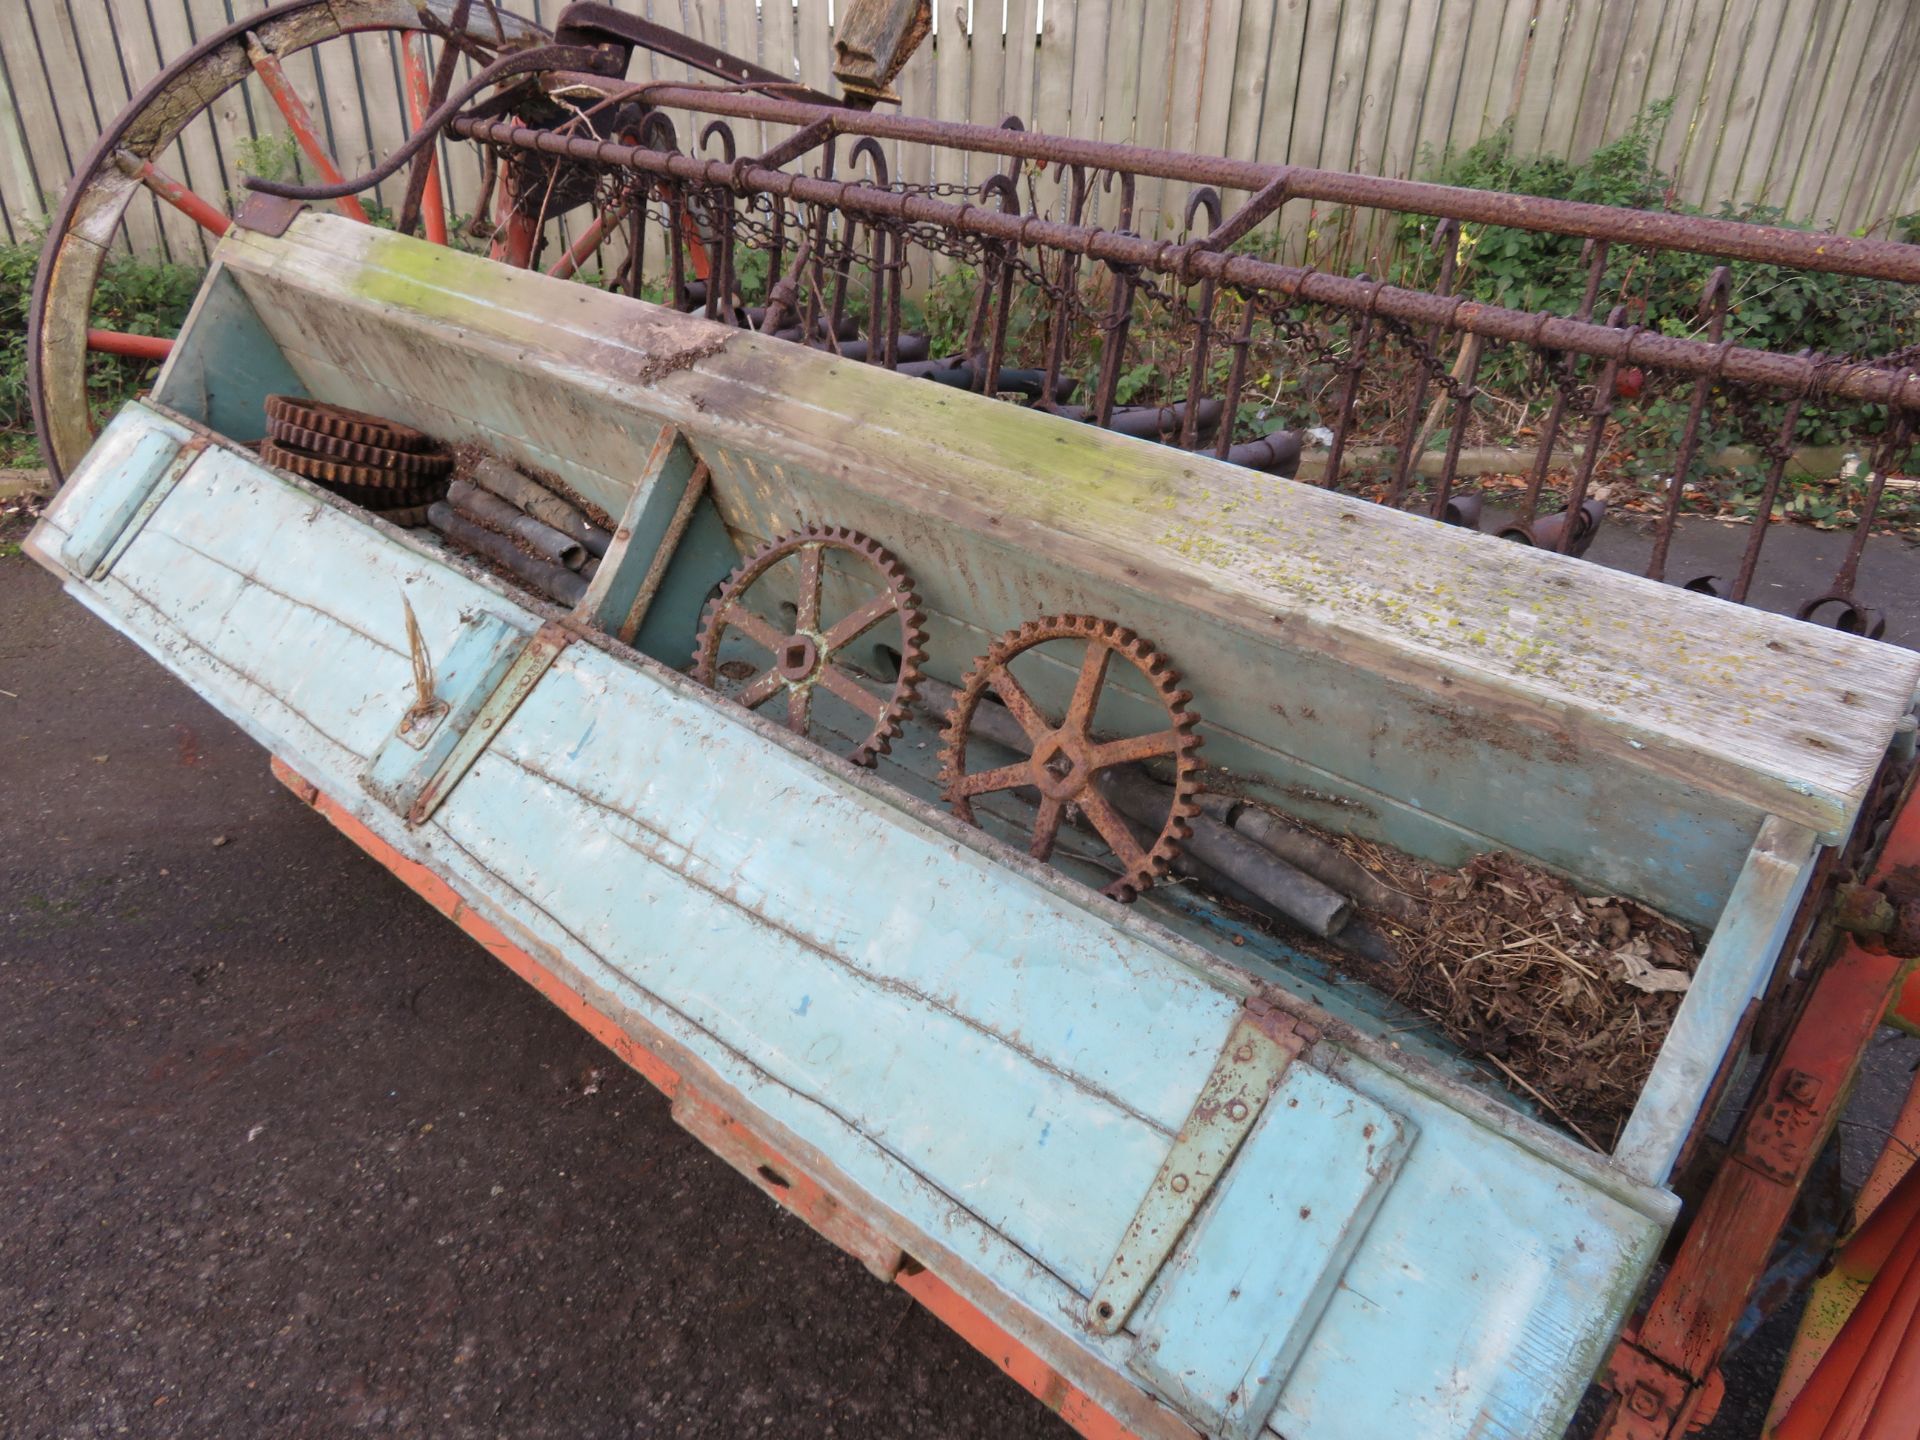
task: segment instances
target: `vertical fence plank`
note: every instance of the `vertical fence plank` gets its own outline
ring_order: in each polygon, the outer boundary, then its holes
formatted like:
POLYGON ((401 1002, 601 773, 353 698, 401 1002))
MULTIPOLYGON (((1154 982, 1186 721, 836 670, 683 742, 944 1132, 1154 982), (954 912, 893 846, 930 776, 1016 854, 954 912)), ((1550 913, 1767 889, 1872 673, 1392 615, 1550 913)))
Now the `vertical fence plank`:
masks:
POLYGON ((1702 200, 1736 193, 1740 176, 1747 171, 1754 150, 1771 150, 1790 99, 1789 81, 1798 55, 1784 45, 1787 23, 1794 6, 1787 0, 1760 0, 1743 49, 1738 75, 1727 107, 1719 150, 1699 192, 1702 200))
POLYGON ((1860 89, 1860 74, 1870 55, 1870 40, 1884 11, 1904 12, 1904 0, 1850 0, 1846 21, 1840 31, 1806 147, 1802 153, 1785 207, 1794 218, 1825 219, 1821 197, 1834 167, 1839 164, 1848 143, 1846 117, 1860 89))
POLYGON ((1660 35, 1670 6, 1689 6, 1694 0, 1634 0, 1632 18, 1610 89, 1606 112, 1595 147, 1624 133, 1647 106, 1662 97, 1650 93, 1650 82, 1660 35))
POLYGON ((1790 0, 1781 22, 1752 137, 1731 193, 1742 200, 1773 202, 1772 181, 1800 140, 1823 75, 1832 27, 1842 7, 1822 0, 1790 0))
POLYGON ((1552 94, 1543 121, 1540 145, 1542 153, 1565 157, 1571 154, 1580 111, 1588 86, 1594 82, 1593 68, 1600 39, 1599 32, 1606 13, 1619 14, 1623 9, 1618 0, 1572 0, 1561 51, 1556 63, 1552 94))
POLYGON ((1730 129, 1733 100, 1745 79, 1764 65, 1764 59, 1750 48, 1758 13, 1758 0, 1728 0, 1698 115, 1681 167, 1680 196, 1690 204, 1700 204, 1708 195, 1708 182, 1726 149, 1738 149, 1746 137, 1730 129))
POLYGON ((1659 165, 1667 171, 1679 171, 1692 144, 1707 98, 1706 90, 1716 62, 1716 48, 1726 7, 1718 0, 1697 0, 1690 5, 1669 6, 1679 23, 1669 36, 1663 36, 1662 77, 1665 83, 1655 94, 1673 96, 1672 114, 1656 156, 1659 165))
MULTIPOLYGON (((1389 136, 1412 14, 1412 0, 1380 0, 1376 6, 1366 62, 1362 72, 1356 132, 1349 167, 1361 174, 1375 175, 1387 172, 1389 136)), ((1418 62, 1424 67, 1431 49, 1421 52, 1418 62)), ((1417 87, 1409 80, 1408 91, 1417 95, 1417 87)), ((1430 31, 1424 42, 1430 47, 1430 31)))
POLYGON ((21 123, 20 127, 35 192, 23 198, 19 215, 29 227, 42 223, 58 202, 78 155, 70 156, 40 53, 35 12, 47 0, 32 0, 32 6, 0 28, 0 64, 4 64, 21 123))
POLYGON ((1629 0, 1616 0, 1602 7, 1570 134, 1569 153, 1572 158, 1583 158, 1610 139, 1607 128, 1617 81, 1626 62, 1638 10, 1646 7, 1629 0))
MULTIPOLYGON (((1912 170, 1920 161, 1920 85, 1908 84, 1902 88, 1906 102, 1876 132, 1878 138, 1874 142, 1876 178, 1855 216, 1855 222, 1874 227, 1877 233, 1885 233, 1886 223, 1920 207, 1912 190, 1912 170)), ((1920 28, 1910 27, 1902 36, 1902 43, 1908 47, 1905 73, 1911 75, 1917 61, 1913 52, 1920 39, 1920 28)))
POLYGON ((1468 36, 1465 13, 1450 16, 1447 0, 1415 0, 1411 7, 1385 161, 1387 175, 1410 177, 1426 171, 1423 155, 1443 151, 1468 36))
POLYGON ((1533 27, 1530 48, 1522 55, 1520 75, 1515 82, 1520 95, 1514 117, 1516 150, 1526 154, 1541 153, 1545 146, 1545 137, 1563 48, 1567 46, 1577 7, 1573 0, 1541 0, 1533 27))
MULTIPOLYGON (((117 40, 117 25, 108 0, 66 0, 66 12, 91 92, 91 112, 96 122, 86 139, 90 149, 96 136, 125 106, 130 94, 129 77, 117 40)), ((159 213, 160 207, 150 195, 136 194, 130 200, 124 216, 124 235, 133 252, 171 259, 172 247, 159 213)), ((188 258, 198 261, 198 247, 186 251, 188 258)))
POLYGON ((21 122, 21 112, 12 90, 4 54, 0 52, 0 232, 10 244, 27 237, 27 222, 41 211, 39 191, 21 122))
POLYGON ((1834 165, 1815 213, 1833 215, 1840 226, 1851 226, 1871 218, 1867 212, 1873 186, 1873 170, 1878 158, 1873 140, 1894 125, 1913 82, 1914 42, 1920 35, 1910 7, 1899 7, 1900 14, 1884 11, 1868 53, 1866 73, 1858 79, 1842 127, 1838 162, 1834 165))
MULTIPOLYGON (((1479 122, 1477 133, 1488 133, 1517 118, 1533 45, 1534 15, 1541 0, 1507 0, 1504 11, 1487 92, 1486 107, 1479 122)), ((1455 136, 1461 132, 1456 124, 1455 136)))

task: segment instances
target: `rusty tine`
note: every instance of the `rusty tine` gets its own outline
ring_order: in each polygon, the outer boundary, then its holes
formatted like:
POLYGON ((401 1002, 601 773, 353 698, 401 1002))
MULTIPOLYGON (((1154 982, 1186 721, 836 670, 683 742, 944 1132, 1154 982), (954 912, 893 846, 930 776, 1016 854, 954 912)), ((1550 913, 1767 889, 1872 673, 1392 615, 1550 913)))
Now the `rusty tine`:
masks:
MULTIPOLYGON (((1650 579, 1663 580, 1672 539, 1699 442, 1700 427, 1717 375, 1707 374, 1696 379, 1665 506, 1656 535, 1646 575, 1650 579)), ((1710 339, 1725 353, 1724 331, 1731 290, 1731 269, 1723 265, 1714 269, 1701 296, 1700 315, 1706 322, 1710 339)))
MULTIPOLYGON (((1429 369, 1423 356, 1418 355, 1408 414, 1407 430, 1396 461, 1395 472, 1387 503, 1396 510, 1402 506, 1418 457, 1414 452, 1426 427, 1423 412, 1429 380, 1429 369)), ((1459 239, 1459 223, 1447 218, 1436 226, 1434 247, 1441 257, 1438 293, 1451 294, 1456 276, 1459 239)), ((1426 331, 1425 344, 1429 351, 1439 342, 1442 326, 1436 325, 1426 331)), ((1445 513, 1445 499, 1436 501, 1437 513, 1445 513)))
POLYGON ((1748 542, 1744 549, 1740 566, 1728 597, 1738 603, 1745 603, 1755 574, 1787 463, 1791 457, 1799 419, 1806 397, 1804 390, 1787 401, 1777 438, 1769 445, 1763 442, 1762 447, 1770 462, 1748 542))
MULTIPOLYGON (((1605 361, 1601 377, 1596 386, 1587 441, 1563 510, 1568 515, 1578 517, 1582 514, 1587 491, 1603 445, 1623 363, 1631 354, 1633 339, 1639 334, 1641 326, 1627 327, 1627 343, 1621 354, 1605 361)), ((1562 524, 1556 538, 1555 550, 1566 554, 1576 537, 1579 526, 1577 517, 1573 524, 1562 524)), ((1607 324, 1619 328, 1625 320, 1626 306, 1615 306, 1607 324)))

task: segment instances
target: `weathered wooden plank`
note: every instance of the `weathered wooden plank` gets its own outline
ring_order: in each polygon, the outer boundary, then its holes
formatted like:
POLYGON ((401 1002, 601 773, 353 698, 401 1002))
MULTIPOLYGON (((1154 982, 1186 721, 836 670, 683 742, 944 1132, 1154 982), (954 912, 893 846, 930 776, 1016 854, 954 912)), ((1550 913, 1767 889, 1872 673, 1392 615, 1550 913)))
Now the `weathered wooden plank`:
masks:
POLYGON ((1903 115, 1912 109, 1914 68, 1920 64, 1920 28, 1909 21, 1891 33, 1884 48, 1876 52, 1866 104, 1858 114, 1848 178, 1844 188, 1837 189, 1833 208, 1842 225, 1850 228, 1885 221, 1890 215, 1876 210, 1875 202, 1885 145, 1900 131, 1903 115))
MULTIPOLYGON (((1157 926, 1012 856, 996 859, 967 831, 752 717, 723 708, 664 668, 582 643, 566 651, 448 804, 444 821, 407 834, 370 804, 355 814, 469 895, 607 1015, 639 1017, 671 1038, 678 1071, 718 1077, 814 1173, 816 1157, 852 1180, 916 1257, 945 1266, 956 1257, 1032 1314, 1073 1375, 1123 1366, 1134 1347, 1059 1321, 1085 1289, 1035 1263, 979 1217, 1007 1187, 1063 1174, 1120 1185, 1127 1169, 1074 1171, 1072 1147, 1114 1155, 1110 1135, 1052 1133, 1021 1158, 1022 1178, 973 1171, 959 1194, 929 1182, 924 1168, 965 1167, 967 1141, 948 1130, 1029 1125, 1034 1116, 974 1114, 1031 1052, 1057 1061, 1036 1092, 1121 1097, 1166 1139, 1215 1058, 1235 1005, 1228 977, 1157 926), (973 1019, 956 1045, 911 1049, 903 1026, 880 1031, 870 1061, 799 1041, 827 1034, 838 997, 870 994, 872 976, 914 977, 919 989, 886 989, 884 1003, 973 1019), (995 1046, 1002 1067, 967 1095, 969 1127, 952 1127, 919 1087, 954 1085, 942 1066, 974 1045, 995 1046), (909 902, 874 905, 870 889, 837 883, 848 855, 884 855, 908 877, 909 902), (686 920, 663 944, 656 924, 619 923, 617 909, 658 893, 686 920), (808 1077, 857 1072, 901 1051, 884 1080, 820 1099, 808 1077), (739 927, 777 919, 817 949, 762 939, 720 946, 739 927), (769 827, 757 810, 768 793, 806 812, 808 827, 769 827), (491 839, 502 818, 554 842, 536 859, 520 841, 491 839), (744 1042, 764 1063, 753 1063, 686 1010, 744 1042), (917 1101, 898 1127, 876 1126, 887 1106, 917 1101), (1001 959, 1018 936, 1030 942, 1023 965, 1001 959), (697 974, 701 955, 737 982, 697 974), (793 991, 821 974, 833 987, 793 991)), ((1385 1044, 1348 1037, 1315 1049, 1308 1061, 1421 1132, 1288 1382, 1274 1423, 1305 1440, 1382 1435, 1408 1414, 1430 1435, 1554 1434, 1611 1334, 1674 1209, 1669 1199, 1620 1180, 1526 1122, 1405 1066, 1385 1044)), ((364 755, 326 737, 360 709, 391 720, 408 701, 396 592, 403 582, 436 646, 475 608, 527 614, 500 586, 224 450, 162 510, 117 574, 82 596, 332 793, 352 797, 364 755), (305 622, 288 625, 273 541, 297 527, 312 576, 296 576, 305 622), (335 613, 342 584, 383 594, 392 613, 367 635, 335 613), (373 697, 335 673, 348 665, 387 667, 393 682, 373 697), (151 605, 117 578, 123 572, 151 583, 151 605)), ((1061 1254, 1093 1247, 1050 1235, 1061 1254)), ((1152 1435, 1150 1411, 1128 1421, 1152 1435)), ((1074 1194, 1076 1210, 1107 1202, 1074 1194)))
POLYGON ((1764 55, 1753 50, 1754 31, 1760 0, 1730 0, 1724 5, 1720 32, 1715 44, 1712 64, 1690 141, 1681 159, 1679 191, 1697 205, 1706 196, 1710 179, 1724 151, 1733 151, 1735 163, 1747 137, 1743 128, 1729 130, 1732 108, 1741 91, 1742 76, 1750 78, 1753 70, 1764 65, 1764 55))
MULTIPOLYGON (((53 11, 64 45, 72 47, 84 76, 91 126, 86 133, 87 146, 124 108, 131 92, 117 36, 117 20, 109 0, 70 0, 53 11)), ((161 208, 149 194, 135 194, 126 209, 123 222, 123 239, 134 253, 164 257, 170 248, 157 211, 161 208)))
POLYGON ((20 217, 31 225, 40 223, 57 205, 75 163, 85 149, 72 150, 59 118, 59 108, 50 89, 37 32, 39 21, 29 9, 0 29, 0 65, 4 68, 37 192, 20 197, 20 217))
POLYGON ((1636 3, 1616 3, 1600 6, 1590 54, 1580 78, 1581 90, 1577 109, 1572 110, 1568 139, 1568 155, 1582 159, 1609 139, 1606 127, 1622 65, 1627 53, 1638 8, 1636 3))
POLYGON ((1603 144, 1625 132, 1647 105, 1663 97, 1649 93, 1649 79, 1656 56, 1655 49, 1670 4, 1691 4, 1691 0, 1633 0, 1631 21, 1612 80, 1609 99, 1598 142, 1603 144))
POLYGON ((1421 55, 1417 63, 1410 52, 1401 59, 1404 83, 1397 87, 1394 118, 1390 124, 1388 162, 1396 175, 1412 178, 1423 177, 1444 153, 1470 35, 1470 8, 1455 0, 1417 0, 1410 13, 1408 44, 1420 46, 1421 55))
MULTIPOLYGON (((1170 128, 1171 111, 1175 103, 1174 47, 1170 42, 1178 23, 1181 0, 1144 0, 1143 9, 1134 136, 1135 144, 1163 147, 1170 128)), ((1178 224, 1179 215, 1164 216, 1169 186, 1158 179, 1143 179, 1138 183, 1133 228, 1143 235, 1153 236, 1178 224)), ((1021 0, 1010 0, 1009 17, 1018 7, 1021 0)))
POLYGON ((1493 51, 1493 60, 1484 116, 1474 134, 1493 129, 1517 117, 1532 52, 1534 0, 1505 0, 1498 42, 1493 51))
MULTIPOLYGON (((1050 534, 1075 533, 1121 577, 1120 547, 1161 577, 1152 593, 1186 604, 1189 584, 1216 597, 1203 606, 1259 630, 1291 611, 1285 643, 1318 647, 1321 625, 1351 626, 1367 643, 1453 669, 1456 696, 1486 685, 1486 702, 1575 707, 1584 713, 1582 747, 1636 769, 1652 768, 1825 828, 1844 823, 1916 678, 1915 663, 1888 650, 1591 567, 1528 554, 1191 456, 1183 456, 737 333, 721 352, 648 386, 648 405, 686 427, 763 456, 771 444, 808 463, 849 443, 848 425, 817 406, 860 417, 853 435, 885 445, 886 463, 856 483, 877 503, 921 507, 917 476, 938 477, 949 518, 994 515, 1007 528, 1029 515, 1050 534), (961 425, 974 447, 959 467, 946 440, 961 425), (1035 443, 1059 448, 1040 476, 1026 457, 1035 443), (1409 614, 1394 616, 1410 585, 1425 592, 1409 614), (776 368, 778 383, 747 379, 754 366, 776 368), (1224 576, 1246 607, 1217 593, 1224 576), (1367 524, 1368 544, 1356 546, 1354 522, 1367 524), (713 408, 706 420, 691 402, 696 393, 713 408)), ((615 394, 649 345, 698 353, 701 322, 636 310, 632 336, 617 342, 576 327, 587 320, 567 287, 309 215, 277 246, 246 236, 233 246, 237 269, 272 273, 284 287, 275 308, 300 308, 303 294, 370 315, 388 306, 461 317, 461 347, 494 327, 522 350, 548 343, 615 394)), ((371 335, 362 330, 336 358, 349 371, 371 335)), ((281 334, 295 352, 310 353, 317 339, 290 326, 281 334)))
POLYGON ((1817 78, 1817 102, 1802 126, 1804 137, 1790 172, 1781 169, 1773 186, 1773 198, 1793 216, 1810 216, 1826 171, 1832 162, 1846 99, 1856 81, 1866 48, 1867 33, 1880 8, 1879 0, 1845 0, 1845 9, 1817 78))
MULTIPOLYGON (((1897 81, 1890 67, 1898 48, 1896 41, 1903 30, 1912 31, 1912 16, 1908 5, 1883 3, 1866 38, 1864 52, 1853 71, 1845 93, 1845 108, 1835 117, 1834 142, 1817 188, 1805 183, 1796 187, 1796 197, 1806 196, 1809 219, 1838 222, 1867 128, 1867 117, 1888 85, 1897 81)), ((1911 70, 1902 70, 1897 77, 1898 84, 1912 84, 1911 70)))
POLYGON ((1520 154, 1539 153, 1546 149, 1546 133, 1558 92, 1556 88, 1563 53, 1573 42, 1576 19, 1582 18, 1578 0, 1539 0, 1528 47, 1521 60, 1521 73, 1516 79, 1518 97, 1514 115, 1514 144, 1520 154))
POLYGON ((1352 130, 1352 148, 1344 166, 1367 175, 1382 174, 1396 88, 1410 12, 1410 0, 1375 0, 1367 49, 1360 68, 1352 130))
POLYGON ((1762 828, 1720 923, 1702 955, 1692 983, 1673 1022, 1666 1041, 1615 1150, 1615 1160, 1631 1174, 1655 1184, 1664 1184, 1718 1071, 1720 1060, 1750 1002, 1765 988, 1809 877, 1818 842, 1806 828, 1771 818, 1762 828))

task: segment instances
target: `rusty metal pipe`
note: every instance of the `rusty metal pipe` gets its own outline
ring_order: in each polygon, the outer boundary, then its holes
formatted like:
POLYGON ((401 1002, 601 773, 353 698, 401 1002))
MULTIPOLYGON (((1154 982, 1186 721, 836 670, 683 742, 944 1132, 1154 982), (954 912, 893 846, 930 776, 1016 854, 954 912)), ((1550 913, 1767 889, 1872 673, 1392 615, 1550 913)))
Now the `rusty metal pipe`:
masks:
POLYGON ((610 533, 589 521, 579 509, 506 463, 487 456, 476 463, 469 478, 474 484, 508 502, 533 518, 577 542, 594 556, 605 556, 612 541, 610 533))
POLYGON ((473 522, 444 501, 431 505, 428 514, 428 523, 457 546, 492 561, 547 597, 569 607, 577 604, 586 594, 589 583, 570 569, 531 557, 506 537, 473 522))
POLYGON ((575 572, 582 568, 588 557, 584 546, 563 533, 526 514, 514 506, 467 481, 456 481, 449 488, 446 502, 468 518, 520 541, 541 557, 575 572))
MULTIPOLYGON (((935 224, 997 240, 1074 252, 1095 258, 1277 295, 1424 326, 1435 325, 1501 342, 1577 352, 1620 364, 1645 365, 1693 376, 1709 374, 1729 382, 1920 410, 1920 376, 1858 363, 1826 363, 1742 347, 1722 347, 1642 329, 1626 329, 1474 302, 1234 254, 1147 240, 1128 233, 1073 225, 979 205, 952 205, 929 196, 881 190, 855 182, 822 180, 738 162, 734 165, 543 131, 505 122, 458 118, 450 127, 464 138, 711 185, 760 191, 887 221, 935 224)), ((1897 279, 1920 279, 1920 248, 1884 242, 1856 242, 1901 254, 1871 270, 1834 263, 1840 256, 1862 257, 1845 238, 1784 233, 1804 241, 1835 240, 1836 253, 1823 255, 1811 244, 1780 255, 1739 246, 1738 256, 1897 279)), ((1664 243, 1646 235, 1628 235, 1634 243, 1664 243)), ((1505 224, 1500 215, 1464 217, 1505 224)), ((1671 240, 1699 248, 1701 237, 1671 240)), ((1687 218, 1629 214, 1647 220, 1687 218)), ((1724 222, 1737 230, 1769 230, 1724 222)))
POLYGON ((656 106, 802 126, 829 119, 836 133, 948 146, 1053 164, 1062 163, 1356 207, 1424 214, 1476 224, 1558 233, 1622 244, 1694 251, 1738 259, 1920 284, 1920 246, 1875 239, 1464 188, 1080 139, 1001 127, 823 107, 784 99, 678 83, 611 84, 600 74, 556 72, 548 83, 561 88, 583 88, 656 106))

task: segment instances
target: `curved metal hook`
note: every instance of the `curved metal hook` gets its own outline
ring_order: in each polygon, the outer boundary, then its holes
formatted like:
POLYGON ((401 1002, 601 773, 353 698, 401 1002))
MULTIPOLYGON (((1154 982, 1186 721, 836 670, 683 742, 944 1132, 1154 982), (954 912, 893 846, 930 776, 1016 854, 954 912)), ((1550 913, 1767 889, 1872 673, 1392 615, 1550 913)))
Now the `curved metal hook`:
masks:
POLYGON ((1132 172, 1118 172, 1110 170, 1106 172, 1101 189, 1110 192, 1117 177, 1121 193, 1120 210, 1116 229, 1122 232, 1130 232, 1133 220, 1136 189, 1136 178, 1132 172))
POLYGON ((990 195, 995 194, 1001 196, 1001 210, 1007 214, 1020 214, 1020 201, 1018 188, 1013 178, 1005 173, 996 173, 981 183, 978 193, 983 201, 990 195))
POLYGON ((1188 198, 1183 217, 1183 226, 1186 233, 1192 233, 1196 211, 1203 207, 1207 210, 1210 222, 1209 231, 1219 228, 1223 214, 1223 204, 1218 192, 1213 186, 1203 186, 1194 190, 1188 198))
POLYGON ((663 111, 651 110, 643 117, 639 131, 640 143, 647 148, 661 149, 677 153, 679 149, 677 132, 668 116, 663 111), (664 132, 665 144, 655 143, 655 138, 664 132))
POLYGON ((725 161, 732 162, 737 158, 737 146, 732 130, 724 119, 717 119, 710 122, 700 133, 700 145, 703 151, 716 134, 721 139, 725 161))
POLYGON ((866 158, 870 164, 875 186, 881 189, 890 189, 889 169, 884 149, 875 138, 869 136, 861 139, 853 147, 850 153, 850 164, 856 167, 862 158, 866 158))

